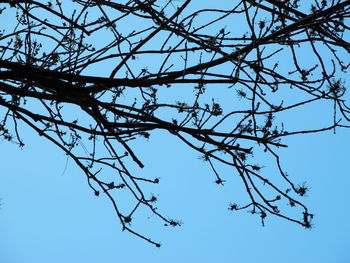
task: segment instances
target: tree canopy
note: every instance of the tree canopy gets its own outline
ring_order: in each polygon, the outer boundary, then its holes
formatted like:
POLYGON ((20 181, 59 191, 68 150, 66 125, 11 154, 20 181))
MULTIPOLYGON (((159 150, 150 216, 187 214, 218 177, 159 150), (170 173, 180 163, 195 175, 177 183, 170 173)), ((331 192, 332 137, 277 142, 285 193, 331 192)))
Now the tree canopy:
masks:
POLYGON ((308 190, 308 185, 294 181, 284 170, 280 152, 288 150, 285 139, 298 134, 316 133, 350 127, 350 108, 347 104, 345 76, 350 64, 349 22, 350 0, 320 0, 307 3, 296 0, 256 0, 201 2, 200 7, 190 0, 133 0, 127 1, 85 0, 59 1, 6 0, 0 2, 1 25, 0 32, 0 103, 1 107, 0 136, 4 139, 25 147, 25 135, 21 133, 21 127, 27 125, 48 141, 59 148, 80 167, 86 178, 88 185, 96 196, 105 195, 112 203, 117 217, 123 229, 157 246, 160 243, 133 229, 134 217, 146 217, 142 211, 148 210, 161 219, 165 226, 179 226, 181 222, 164 215, 157 206, 157 196, 150 194, 148 185, 161 184, 158 176, 141 173, 145 164, 133 146, 140 140, 147 139, 162 131, 176 138, 198 154, 212 172, 215 183, 221 186, 232 176, 240 177, 247 196, 246 203, 237 204, 233 200, 228 210, 246 210, 259 216, 263 225, 265 217, 272 214, 310 229, 313 215, 302 201, 308 190), (316 105, 332 105, 328 124, 312 128, 305 124, 290 131, 288 124, 295 115, 300 117, 300 110, 310 111, 316 105), (264 173, 264 158, 274 158, 276 174, 264 173), (220 173, 224 167, 230 167, 233 172, 229 175, 220 173))

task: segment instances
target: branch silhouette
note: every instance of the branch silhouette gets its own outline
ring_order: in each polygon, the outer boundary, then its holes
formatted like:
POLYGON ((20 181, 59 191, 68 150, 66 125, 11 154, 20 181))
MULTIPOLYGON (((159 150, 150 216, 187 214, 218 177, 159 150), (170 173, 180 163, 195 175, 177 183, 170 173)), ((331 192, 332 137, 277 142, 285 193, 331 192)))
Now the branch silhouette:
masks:
POLYGON ((85 175, 89 186, 96 196, 105 195, 110 201, 123 229, 159 247, 160 243, 133 229, 133 218, 143 215, 139 211, 146 208, 163 221, 165 226, 179 226, 181 222, 164 216, 156 206, 157 197, 148 193, 146 184, 159 184, 159 177, 151 178, 146 174, 135 176, 135 170, 130 168, 133 162, 141 169, 146 165, 134 149, 132 141, 147 139, 156 131, 163 131, 174 137, 198 153, 212 171, 219 186, 230 178, 220 174, 220 167, 229 166, 241 180, 247 195, 247 203, 239 205, 233 202, 228 210, 247 210, 259 216, 263 225, 268 215, 273 215, 310 229, 313 215, 300 199, 309 191, 307 185, 296 183, 283 169, 279 151, 286 148, 285 138, 299 134, 316 133, 349 127, 350 109, 345 98, 346 92, 344 80, 340 77, 348 70, 350 44, 346 38, 349 34, 350 1, 317 1, 309 6, 299 1, 268 0, 264 1, 244 0, 224 4, 215 8, 199 7, 189 0, 182 1, 131 0, 124 4, 105 0, 48 1, 12 0, 0 2, 0 15, 11 21, 1 25, 0 38, 0 105, 2 109, 0 137, 24 147, 24 140, 21 136, 21 125, 26 125, 59 148, 75 162, 85 175), (322 127, 305 127, 301 130, 286 131, 285 126, 290 120, 282 115, 303 107, 307 108, 316 103, 333 104, 332 123, 322 127), (264 174, 263 165, 256 164, 254 154, 260 151, 274 159, 279 176, 264 174), (213 89, 222 100, 230 92, 242 106, 238 109, 230 103, 221 104, 212 98, 213 89), (116 197, 123 191, 129 194, 129 200, 120 200, 116 197), (220 93, 218 86, 227 86, 227 91, 220 93), (175 89, 178 98, 169 98, 167 94, 174 94, 175 89), (113 174, 113 179, 106 179, 105 174, 113 174))

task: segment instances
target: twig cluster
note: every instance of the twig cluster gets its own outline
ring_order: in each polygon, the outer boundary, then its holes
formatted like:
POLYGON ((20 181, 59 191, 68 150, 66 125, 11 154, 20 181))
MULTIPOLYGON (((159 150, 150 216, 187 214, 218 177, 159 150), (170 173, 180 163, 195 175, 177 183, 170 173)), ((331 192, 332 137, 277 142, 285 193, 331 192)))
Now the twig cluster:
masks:
POLYGON ((0 5, 0 16, 10 21, 1 24, 0 35, 0 104, 4 110, 0 125, 0 137, 24 147, 20 126, 24 123, 61 149, 79 166, 86 176, 87 182, 96 196, 103 194, 111 201, 122 228, 157 246, 161 245, 133 229, 132 222, 141 207, 149 209, 167 225, 176 226, 181 222, 164 217, 156 208, 157 196, 146 194, 144 183, 158 184, 160 179, 134 175, 129 166, 131 160, 141 168, 145 165, 130 145, 130 141, 142 137, 148 139, 154 131, 163 130, 174 136, 199 153, 212 170, 217 184, 221 185, 229 178, 221 176, 219 166, 230 166, 241 179, 249 201, 241 205, 231 203, 229 210, 248 209, 251 213, 259 215, 263 224, 267 215, 274 215, 310 228, 313 215, 298 198, 308 192, 306 184, 295 184, 282 167, 277 149, 288 147, 282 139, 296 134, 315 133, 347 126, 350 119, 350 109, 344 98, 345 82, 338 76, 349 68, 349 27, 350 1, 328 0, 316 1, 310 6, 297 0, 256 0, 224 1, 215 8, 205 7, 205 0, 200 8, 192 1, 137 0, 123 1, 97 0, 48 1, 32 0, 1 0, 0 5), (287 112, 316 103, 333 103, 333 121, 329 126, 308 130, 287 131, 278 118, 287 112), (261 165, 254 164, 254 152, 260 149, 273 157, 280 176, 264 174, 261 165), (243 106, 225 105, 209 97, 212 91, 225 85, 243 106), (131 193, 128 201, 120 201, 118 196, 123 190, 131 193), (178 94, 179 100, 172 101, 166 94, 178 94), (301 211, 299 218, 286 204, 301 211), (189 98, 181 94, 193 94, 189 98))

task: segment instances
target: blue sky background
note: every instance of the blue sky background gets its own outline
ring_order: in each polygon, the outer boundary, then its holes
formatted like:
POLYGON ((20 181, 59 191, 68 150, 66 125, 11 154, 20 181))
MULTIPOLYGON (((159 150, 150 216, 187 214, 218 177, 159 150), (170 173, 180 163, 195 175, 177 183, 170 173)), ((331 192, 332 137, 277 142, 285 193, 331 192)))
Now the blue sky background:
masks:
MULTIPOLYGON (((158 153, 157 161, 148 164, 147 169, 160 176, 162 180, 159 186, 160 208, 165 212, 182 220, 184 224, 179 228, 167 228, 146 223, 141 227, 143 232, 150 232, 154 239, 162 241, 162 248, 156 248, 129 234, 121 232, 120 227, 108 201, 102 197, 96 198, 87 187, 82 174, 70 161, 64 174, 66 157, 59 151, 28 132, 31 145, 20 150, 14 145, 2 141, 1 148, 2 172, 0 190, 2 199, 2 207, 0 211, 0 262, 8 263, 81 262, 214 262, 349 262, 350 245, 348 239, 350 231, 347 206, 350 200, 349 193, 348 157, 347 132, 339 131, 336 137, 331 134, 300 136, 293 141, 286 156, 288 171, 294 174, 302 174, 312 188, 306 202, 316 214, 313 230, 306 230, 297 225, 273 218, 268 218, 266 226, 262 227, 258 218, 244 212, 232 213, 227 210, 228 202, 232 200, 233 191, 230 184, 220 188, 214 183, 210 172, 196 156, 181 145, 173 146, 171 153, 159 145, 151 150, 158 153), (186 179, 188 184, 181 184, 181 179, 186 179)), ((240 187, 234 187, 235 191, 240 191, 240 187)))
MULTIPOLYGON (((26 146, 21 150, 15 145, 4 141, 0 143, 0 161, 1 165, 0 188, 1 207, 0 212, 0 263, 84 262, 88 263, 135 262, 202 262, 243 262, 286 262, 330 262, 345 263, 350 262, 349 221, 350 184, 349 169, 349 131, 339 129, 334 136, 331 131, 316 135, 293 136, 284 140, 290 147, 281 152, 284 167, 296 182, 307 182, 311 189, 304 201, 315 214, 314 227, 308 231, 299 226, 273 217, 267 217, 265 228, 261 226, 260 218, 244 212, 231 212, 227 210, 228 204, 241 198, 245 194, 241 183, 228 168, 221 171, 227 182, 224 187, 214 184, 215 179, 207 164, 198 159, 199 155, 166 133, 156 133, 148 142, 140 140, 134 147, 146 166, 141 173, 159 176, 162 182, 154 188, 154 194, 159 198, 158 207, 165 214, 182 221, 183 225, 179 228, 164 228, 149 212, 149 219, 136 221, 139 230, 162 244, 162 248, 157 248, 132 235, 123 232, 108 200, 102 196, 96 198, 87 186, 84 174, 62 152, 29 129, 22 126, 26 146)), ((291 127, 309 125, 316 128, 330 121, 332 117, 332 104, 323 104, 302 108, 297 112, 286 116, 291 127)), ((227 103, 219 90, 214 90, 214 97, 222 103, 227 103)), ((267 172, 274 170, 272 164, 262 159, 259 163, 269 165, 263 170, 267 172)))

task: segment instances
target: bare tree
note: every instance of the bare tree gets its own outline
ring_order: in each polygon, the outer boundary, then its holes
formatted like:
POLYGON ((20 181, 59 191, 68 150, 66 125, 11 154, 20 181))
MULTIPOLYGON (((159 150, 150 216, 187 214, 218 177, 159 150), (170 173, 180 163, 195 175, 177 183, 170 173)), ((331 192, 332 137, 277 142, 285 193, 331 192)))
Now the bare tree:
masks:
POLYGON ((96 196, 106 195, 112 203, 123 229, 157 246, 161 245, 134 229, 131 224, 141 207, 148 209, 168 225, 177 226, 181 223, 160 213, 156 206, 157 197, 149 194, 147 184, 159 184, 159 179, 146 174, 135 176, 136 168, 129 168, 132 162, 143 168, 142 158, 133 149, 131 141, 149 137, 156 131, 163 130, 198 153, 212 171, 218 186, 230 178, 220 173, 222 166, 229 166, 240 179, 247 194, 247 204, 229 204, 229 210, 247 210, 261 217, 262 225, 267 215, 275 215, 310 229, 313 215, 298 197, 306 195, 308 186, 294 182, 283 169, 279 154, 287 146, 283 141, 284 137, 305 133, 316 133, 348 126, 350 110, 345 101, 345 80, 341 78, 349 66, 350 37, 349 30, 350 0, 317 0, 304 3, 298 0, 257 0, 215 1, 216 7, 206 7, 207 2, 164 0, 75 0, 71 1, 1 0, 0 5, 1 20, 0 43, 0 96, 1 114, 0 133, 3 139, 25 146, 21 134, 21 125, 27 125, 59 148, 77 164, 86 176, 87 182, 96 196), (310 127, 288 132, 285 127, 289 120, 284 113, 319 104, 333 104, 332 121, 328 126, 310 127), (274 159, 279 176, 267 174, 255 163, 254 154, 260 151, 274 159), (216 97, 230 94, 237 99, 235 103, 219 102, 213 98, 213 91, 216 97), (122 193, 129 196, 126 202, 116 198, 122 193), (217 93, 218 86, 228 88, 217 93))

